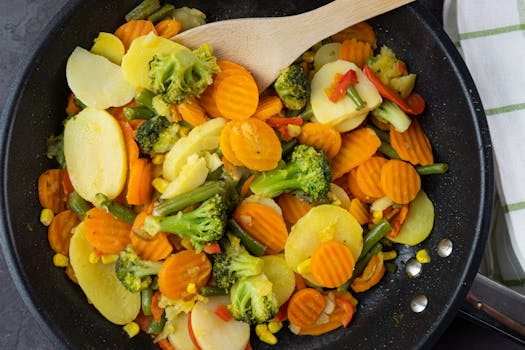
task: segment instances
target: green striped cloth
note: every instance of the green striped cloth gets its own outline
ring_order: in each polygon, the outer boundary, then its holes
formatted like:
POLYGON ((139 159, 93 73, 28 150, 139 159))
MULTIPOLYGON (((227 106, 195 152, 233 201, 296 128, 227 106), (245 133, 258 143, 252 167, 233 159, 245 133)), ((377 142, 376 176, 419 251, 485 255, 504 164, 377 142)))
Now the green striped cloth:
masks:
POLYGON ((445 29, 460 51, 471 73, 480 94, 486 114, 493 145, 499 203, 496 214, 501 210, 504 220, 496 220, 491 239, 493 246, 488 246, 488 252, 492 251, 496 262, 491 265, 499 268, 494 272, 504 281, 525 281, 525 182, 525 0, 445 0, 443 17, 445 29))

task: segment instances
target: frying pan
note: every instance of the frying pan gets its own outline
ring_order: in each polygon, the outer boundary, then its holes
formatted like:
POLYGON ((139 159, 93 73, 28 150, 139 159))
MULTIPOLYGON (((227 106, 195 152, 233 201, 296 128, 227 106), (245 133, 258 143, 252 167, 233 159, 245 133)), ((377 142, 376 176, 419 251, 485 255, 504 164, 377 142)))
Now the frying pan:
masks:
MULTIPOLYGON (((279 349, 361 349, 387 348, 401 349, 424 348, 432 345, 451 321, 464 298, 477 271, 489 230, 493 197, 493 174, 490 138, 479 96, 463 62, 437 22, 417 2, 369 21, 376 30, 379 45, 387 45, 408 63, 410 70, 418 74, 416 89, 427 101, 426 111, 419 118, 431 141, 437 161, 449 163, 449 171, 443 175, 422 178, 422 186, 436 206, 435 228, 428 239, 416 247, 398 246, 397 273, 388 274, 380 284, 371 290, 358 295, 359 307, 350 326, 319 337, 296 337, 285 329, 279 332, 279 349), (407 262, 423 247, 430 252, 431 263, 424 265, 422 273, 416 278, 409 277, 405 271, 407 262), (440 257, 437 248, 442 239, 449 239, 454 245, 449 257, 440 257), (414 307, 413 301, 421 301, 422 295, 427 302, 423 310, 414 307)), ((70 282, 62 270, 51 265, 52 253, 47 242, 45 229, 38 221, 40 209, 37 198, 36 181, 41 172, 56 165, 45 157, 46 139, 51 134, 60 132, 68 90, 65 77, 65 62, 75 46, 89 47, 99 31, 113 32, 123 20, 123 15, 136 5, 137 1, 73 1, 69 2, 43 34, 41 44, 30 59, 4 109, 2 135, 0 223, 2 248, 10 271, 22 297, 57 349, 156 349, 149 337, 143 334, 131 339, 117 326, 110 324, 89 304, 78 286, 70 282)), ((196 7, 207 13, 209 21, 240 17, 291 15, 313 9, 328 2, 303 0, 269 2, 253 0, 222 1, 186 0, 174 4, 196 7)), ((252 346, 257 349, 273 348, 252 338, 252 346)))

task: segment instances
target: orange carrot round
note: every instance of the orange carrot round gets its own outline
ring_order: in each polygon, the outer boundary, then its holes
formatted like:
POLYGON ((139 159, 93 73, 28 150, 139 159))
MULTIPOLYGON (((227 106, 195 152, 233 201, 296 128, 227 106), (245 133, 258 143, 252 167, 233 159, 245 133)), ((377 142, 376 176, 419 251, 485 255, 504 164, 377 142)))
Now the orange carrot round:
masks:
POLYGON ((369 289, 375 285, 380 282, 385 273, 386 269, 383 262, 382 253, 377 254, 373 255, 364 270, 362 274, 354 279, 350 285, 350 286, 354 292, 361 292, 365 291, 369 289))
POLYGON ((65 209, 65 203, 62 185, 63 173, 63 169, 49 169, 40 175, 38 181, 38 194, 40 203, 43 208, 52 210, 55 214, 60 212, 65 209))
POLYGON ((284 219, 290 224, 294 224, 310 210, 313 206, 305 200, 302 199, 293 194, 285 193, 278 196, 276 200, 282 211, 284 219))
POLYGON ((416 166, 417 164, 424 165, 429 165, 434 163, 431 144, 428 138, 421 127, 417 119, 412 118, 412 121, 408 129, 404 132, 398 132, 391 125, 390 130, 390 138, 391 144, 402 160, 408 161, 416 166))
POLYGON ((374 31, 371 25, 366 22, 360 22, 345 29, 331 36, 331 40, 338 42, 342 42, 349 39, 356 39, 360 41, 367 42, 373 47, 376 41, 376 36, 374 31))
POLYGON ((205 254, 201 252, 197 253, 192 250, 185 250, 169 256, 163 263, 158 275, 158 282, 161 293, 167 297, 174 300, 184 298, 195 293, 190 292, 188 286, 193 283, 197 292, 207 283, 210 276, 212 267, 211 263, 205 254))
POLYGON ((367 206, 357 198, 353 198, 350 203, 349 211, 354 217, 358 222, 361 225, 363 225, 369 221, 369 211, 367 206))
POLYGON ((232 215, 234 220, 251 236, 266 246, 266 254, 275 254, 281 252, 284 248, 288 236, 288 232, 283 218, 273 209, 265 205, 257 203, 245 203, 238 206, 232 215))
POLYGON ((368 59, 373 55, 373 51, 371 45, 366 42, 360 41, 354 38, 350 39, 345 39, 342 43, 339 50, 339 59, 340 59, 352 62, 358 66, 358 67, 362 68, 368 59))
POLYGON ((48 228, 48 240, 50 245, 52 249, 55 253, 59 253, 67 256, 69 251, 69 245, 72 234, 71 232, 73 228, 77 226, 80 222, 77 216, 70 210, 64 210, 55 216, 48 228))
POLYGON ((126 50, 128 49, 134 39, 152 32, 153 32, 156 36, 157 32, 154 25, 151 21, 143 20, 132 20, 122 25, 115 31, 115 35, 122 41, 126 50))
POLYGON ((288 302, 287 315, 289 321, 296 326, 303 327, 314 324, 323 311, 326 305, 326 299, 320 292, 312 288, 304 288, 294 293, 288 302))
POLYGON ((236 156, 232 148, 231 139, 233 127, 233 122, 228 122, 221 131, 219 144, 221 151, 223 155, 228 161, 234 165, 238 166, 242 166, 243 164, 236 156))
POLYGON ((379 198, 374 197, 371 197, 367 195, 362 191, 357 182, 357 168, 353 168, 348 174, 348 179, 347 184, 350 192, 354 197, 358 198, 361 202, 368 203, 372 203, 379 198))
POLYGON ((340 286, 352 276, 355 264, 355 259, 350 249, 344 244, 338 241, 331 240, 322 243, 315 249, 311 259, 311 270, 315 279, 322 287, 333 288, 340 286))
POLYGON ((237 74, 235 75, 227 76, 216 85, 215 98, 215 102, 220 113, 227 119, 240 120, 247 119, 256 112, 259 99, 259 94, 256 82, 252 77, 245 74, 237 74))
POLYGON ((169 39, 176 35, 180 32, 182 26, 180 22, 177 20, 168 18, 161 21, 155 25, 155 28, 159 36, 169 39))
POLYGON ((384 196, 384 194, 380 185, 381 167, 389 161, 387 159, 379 156, 374 156, 364 162, 357 167, 356 178, 357 183, 362 192, 366 195, 370 197, 376 197, 378 198, 384 196))
POLYGON ((173 246, 170 242, 166 233, 162 232, 157 233, 153 238, 146 240, 142 238, 133 232, 134 228, 139 228, 143 226, 145 219, 149 214, 144 211, 137 215, 131 229, 130 238, 131 244, 135 252, 143 259, 153 261, 159 261, 170 255, 173 250, 173 246))
POLYGON ((324 151, 329 159, 334 158, 340 151, 342 141, 340 133, 332 127, 321 123, 304 123, 301 128, 301 132, 298 138, 299 143, 313 146, 324 151))
POLYGON ((410 164, 400 160, 393 159, 388 161, 382 168, 381 173, 381 186, 386 196, 387 196, 395 202, 401 204, 407 204, 415 198, 421 187, 421 182, 420 177, 415 168, 410 164))
POLYGON ((130 243, 130 239, 131 225, 117 218, 105 211, 95 207, 89 210, 85 215, 83 229, 86 237, 93 247, 105 254, 117 254, 130 243))
POLYGON ((271 95, 272 96, 266 96, 261 98, 257 107, 256 111, 253 116, 253 117, 261 120, 265 120, 272 116, 277 115, 282 111, 283 105, 281 100, 279 97, 271 95))
POLYGON ((193 126, 197 126, 202 124, 210 120, 205 114, 204 108, 202 108, 197 100, 193 100, 189 101, 183 102, 176 107, 181 116, 183 120, 184 120, 193 126))

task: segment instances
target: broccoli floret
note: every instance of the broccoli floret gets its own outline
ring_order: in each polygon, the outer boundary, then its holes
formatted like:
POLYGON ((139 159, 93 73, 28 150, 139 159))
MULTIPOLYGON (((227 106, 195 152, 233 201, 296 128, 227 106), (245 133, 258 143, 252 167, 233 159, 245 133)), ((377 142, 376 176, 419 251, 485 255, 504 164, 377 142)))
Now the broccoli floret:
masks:
POLYGON ((263 173, 259 176, 251 183, 250 188, 253 193, 265 197, 274 197, 285 192, 289 192, 307 197, 312 201, 318 201, 324 199, 330 190, 330 184, 332 175, 329 162, 324 152, 308 145, 298 145, 293 149, 290 161, 286 164, 281 164, 275 169, 263 173))
POLYGON ((132 292, 137 292, 146 287, 150 283, 145 283, 145 278, 147 282, 151 282, 150 275, 158 274, 163 263, 159 262, 149 261, 141 259, 133 249, 129 245, 119 253, 119 256, 115 266, 116 275, 125 288, 132 292))
POLYGON ((174 144, 179 138, 178 133, 179 129, 179 125, 168 120, 166 117, 158 115, 146 121, 138 128, 136 137, 135 138, 142 153, 152 155, 168 152, 174 144))
POLYGON ((217 194, 203 202, 199 207, 189 212, 180 211, 173 215, 165 216, 149 216, 146 218, 142 229, 150 235, 154 235, 159 232, 165 232, 175 234, 182 238, 189 239, 194 249, 200 251, 203 247, 220 239, 224 235, 226 224, 226 208, 224 204, 222 195, 217 194))
POLYGON ((302 110, 306 105, 310 96, 310 82, 305 71, 301 66, 295 64, 283 69, 274 84, 274 87, 277 93, 286 107, 291 110, 302 110))
POLYGON ((181 49, 169 55, 157 54, 153 58, 149 63, 149 76, 152 88, 155 93, 161 96, 166 103, 173 104, 179 104, 190 98, 199 96, 213 81, 212 77, 214 73, 218 73, 220 69, 216 62, 216 57, 212 55, 212 49, 210 45, 205 44, 193 51, 181 49))
POLYGON ((231 301, 229 308, 233 318, 253 325, 260 324, 266 322, 274 317, 278 310, 278 303, 274 292, 272 284, 264 274, 261 274, 240 279, 236 282, 231 289, 230 295, 231 301))
POLYGON ((214 255, 213 272, 217 286, 224 289, 229 290, 236 281, 245 277, 261 274, 264 263, 263 259, 250 255, 241 243, 239 238, 228 233, 221 241, 221 253, 214 255))
POLYGON ((64 153, 64 136, 63 132, 57 136, 51 135, 47 140, 47 157, 50 159, 55 159, 59 164, 61 168, 66 168, 66 163, 64 153))

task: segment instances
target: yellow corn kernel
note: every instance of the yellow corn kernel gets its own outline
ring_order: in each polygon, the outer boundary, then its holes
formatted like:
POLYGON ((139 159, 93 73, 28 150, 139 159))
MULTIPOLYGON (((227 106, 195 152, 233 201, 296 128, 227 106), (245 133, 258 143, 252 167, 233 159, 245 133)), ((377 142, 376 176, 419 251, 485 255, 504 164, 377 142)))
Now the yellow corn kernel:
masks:
POLYGON ((118 258, 118 255, 116 254, 105 254, 101 256, 100 259, 103 264, 110 264, 116 262, 118 258))
POLYGON ((169 185, 169 182, 166 180, 160 177, 157 177, 153 179, 152 184, 155 189, 160 193, 164 193, 169 185))
POLYGON ((280 331, 283 326, 282 322, 270 321, 268 324, 268 328, 270 332, 275 334, 276 333, 279 331, 280 331))
POLYGON ((256 336, 257 335, 261 341, 270 345, 274 345, 277 344, 277 339, 274 334, 270 332, 267 325, 265 324, 260 324, 255 327, 256 336))
POLYGON ((256 324, 255 331, 256 335, 260 337, 262 334, 269 331, 267 325, 265 324, 258 324, 257 326, 256 324))
POLYGON ((188 283, 186 290, 187 292, 191 294, 195 294, 197 293, 197 289, 195 283, 188 283))
POLYGON ((95 264, 99 262, 100 260, 100 256, 96 254, 94 253, 96 252, 91 252, 88 259, 91 264, 95 264))
POLYGON ((140 329, 137 323, 135 322, 129 322, 123 326, 124 331, 126 331, 126 332, 130 338, 131 338, 137 335, 140 331, 140 329))
POLYGON ((311 273, 311 259, 306 259, 297 266, 297 272, 302 275, 305 275, 311 273))
POLYGON ((397 258, 397 252, 395 250, 391 250, 391 251, 382 252, 383 258, 384 261, 393 260, 397 258))
POLYGON ((372 211, 372 221, 374 224, 378 224, 383 218, 383 212, 381 211, 372 211))
POLYGON ((425 249, 420 249, 416 254, 416 259, 419 263, 423 264, 431 262, 430 261, 430 257, 427 250, 425 249))
POLYGON ((52 210, 45 208, 46 209, 42 209, 40 216, 40 222, 45 226, 49 226, 54 218, 54 214, 52 210))
POLYGON ((160 165, 164 162, 165 156, 166 155, 160 154, 156 154, 152 159, 152 164, 156 165, 160 165))
POLYGON ((69 258, 63 254, 57 253, 53 256, 53 264, 58 267, 67 267, 69 263, 69 258))

